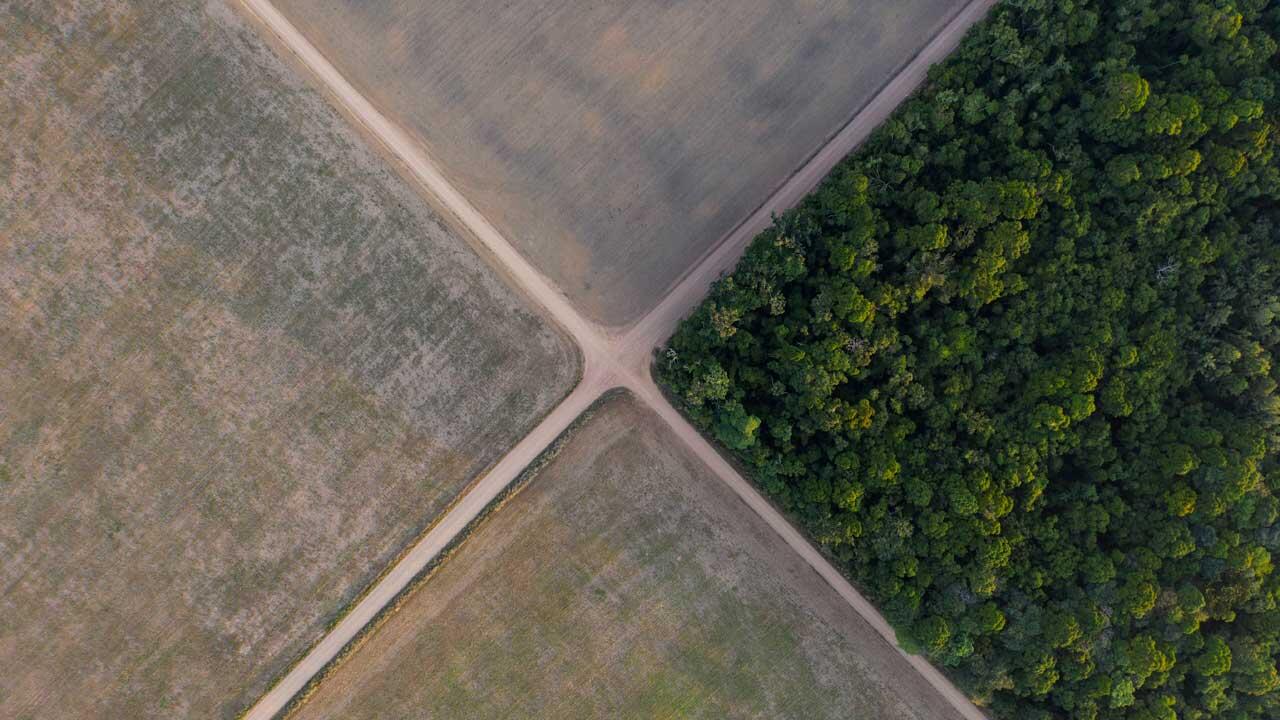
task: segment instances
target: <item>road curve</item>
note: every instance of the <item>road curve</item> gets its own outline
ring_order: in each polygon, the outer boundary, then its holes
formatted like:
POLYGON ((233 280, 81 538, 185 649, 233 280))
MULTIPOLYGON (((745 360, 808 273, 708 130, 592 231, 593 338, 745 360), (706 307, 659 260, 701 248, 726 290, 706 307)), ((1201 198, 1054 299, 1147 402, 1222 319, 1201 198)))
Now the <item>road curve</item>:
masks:
POLYGON ((793 206, 922 83, 928 68, 952 51, 966 31, 994 5, 997 0, 973 0, 859 112, 764 203, 690 270, 651 312, 624 332, 598 326, 580 315, 550 281, 532 265, 451 185, 423 148, 365 99, 268 0, 240 0, 241 4, 306 67, 346 111, 394 156, 453 219, 470 233, 488 255, 491 263, 571 336, 582 352, 583 378, 569 396, 487 472, 476 480, 437 522, 290 671, 241 716, 246 720, 271 720, 367 625, 595 400, 612 387, 626 387, 664 419, 691 450, 820 575, 967 720, 987 720, 980 710, 925 659, 902 653, 885 618, 746 480, 666 400, 649 376, 652 351, 667 339, 680 320, 700 302, 711 284, 734 265, 750 240, 769 225, 772 216, 793 206))

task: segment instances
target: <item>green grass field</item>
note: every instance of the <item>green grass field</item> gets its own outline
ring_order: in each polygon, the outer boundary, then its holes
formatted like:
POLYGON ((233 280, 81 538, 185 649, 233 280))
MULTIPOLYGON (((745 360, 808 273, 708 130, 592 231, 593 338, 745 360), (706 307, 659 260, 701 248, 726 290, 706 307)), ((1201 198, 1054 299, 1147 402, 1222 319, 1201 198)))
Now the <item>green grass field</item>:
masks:
POLYGON ((301 720, 376 718, 799 718, 935 719, 955 717, 949 705, 754 513, 692 457, 656 418, 625 395, 607 401, 518 495, 489 519, 354 652, 318 688, 293 716, 301 720))
POLYGON ((278 0, 276 4, 368 98, 421 139, 461 191, 589 316, 612 326, 639 318, 704 253, 750 213, 879 90, 965 3, 961 0, 862 0, 854 3, 807 0, 635 0, 631 2, 583 2, 579 0, 381 0, 373 1, 278 0))
POLYGON ((228 718, 250 703, 475 475, 498 457, 567 391, 577 373, 576 353, 489 270, 292 69, 226 3, 195 0, 0 2, 0 434, 0 716, 7 718, 228 718))

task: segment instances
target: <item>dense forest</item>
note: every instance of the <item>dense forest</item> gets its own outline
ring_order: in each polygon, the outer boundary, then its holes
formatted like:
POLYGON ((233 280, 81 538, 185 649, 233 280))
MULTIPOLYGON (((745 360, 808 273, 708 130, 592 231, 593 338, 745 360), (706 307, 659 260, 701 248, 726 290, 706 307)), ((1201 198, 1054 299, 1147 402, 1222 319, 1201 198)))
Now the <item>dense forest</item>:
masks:
POLYGON ((1144 720, 1280 718, 1280 575, 1272 567, 1280 542, 1280 367, 1280 171, 1275 154, 1280 102, 1280 4, 1259 0, 1008 0, 930 78, 929 83, 801 205, 756 239, 734 273, 720 281, 656 360, 656 373, 693 418, 738 455, 764 489, 791 513, 882 607, 906 648, 931 656, 997 718, 1132 718, 1144 720))

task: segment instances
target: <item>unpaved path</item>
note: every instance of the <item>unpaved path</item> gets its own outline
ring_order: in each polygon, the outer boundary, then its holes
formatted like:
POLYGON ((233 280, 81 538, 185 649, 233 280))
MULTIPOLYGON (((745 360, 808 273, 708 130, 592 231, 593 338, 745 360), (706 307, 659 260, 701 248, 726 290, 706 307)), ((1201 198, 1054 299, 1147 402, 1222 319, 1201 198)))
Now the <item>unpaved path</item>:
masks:
MULTIPOLYGON (((575 390, 532 431, 462 495, 452 507, 290 671, 243 716, 248 720, 268 720, 278 714, 383 608, 602 393, 613 387, 626 387, 662 417, 704 463, 749 505, 886 640, 886 646, 867 650, 899 652, 892 629, 874 607, 751 485, 666 400, 648 374, 652 353, 699 302, 713 282, 733 267, 749 241, 768 226, 771 216, 793 206, 898 106, 923 80, 928 67, 950 54, 968 28, 984 16, 997 0, 973 0, 830 141, 781 186, 773 196, 698 263, 656 308, 625 332, 616 333, 592 323, 577 313, 560 291, 536 269, 447 181, 425 150, 363 97, 268 0, 240 0, 245 7, 316 76, 342 107, 408 169, 438 204, 469 232, 500 269, 574 339, 583 354, 583 378, 575 390)), ((967 720, 985 720, 984 714, 924 658, 902 654, 967 720)))

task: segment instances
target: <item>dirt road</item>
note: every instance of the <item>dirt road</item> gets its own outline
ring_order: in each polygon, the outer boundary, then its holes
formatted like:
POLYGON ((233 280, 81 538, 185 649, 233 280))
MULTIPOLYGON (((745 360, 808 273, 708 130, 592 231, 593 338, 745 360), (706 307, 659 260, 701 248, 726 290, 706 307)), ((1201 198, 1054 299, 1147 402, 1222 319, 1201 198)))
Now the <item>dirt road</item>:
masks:
MULTIPOLYGON (((592 402, 610 388, 625 387, 653 408, 715 473, 756 512, 887 641, 880 651, 899 652, 890 625, 823 556, 667 402, 649 376, 652 351, 667 339, 681 319, 701 301, 710 285, 734 265, 749 241, 768 226, 771 216, 794 205, 898 106, 922 81, 929 66, 948 55, 968 28, 984 16, 996 0, 973 0, 842 130, 781 186, 769 200, 703 258, 654 310, 622 334, 592 324, 574 310, 562 293, 540 273, 452 186, 422 148, 363 97, 268 0, 240 0, 253 16, 303 63, 346 111, 401 161, 444 210, 469 231, 492 262, 571 336, 583 352, 583 378, 573 392, 539 425, 475 483, 439 521, 290 672, 243 715, 249 720, 269 720, 319 672, 459 533, 592 402)), ((981 720, 986 716, 922 657, 903 655, 955 708, 960 717, 981 720)))

